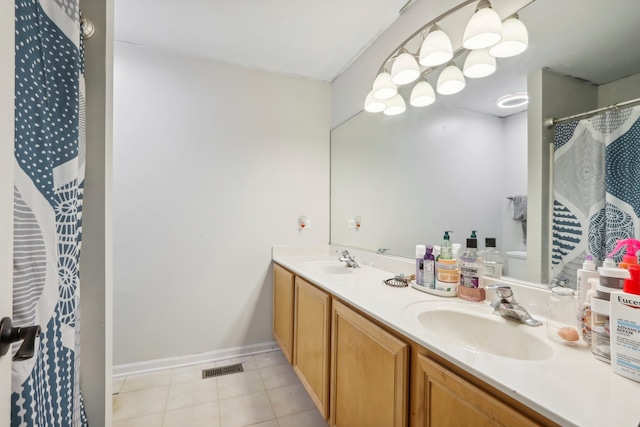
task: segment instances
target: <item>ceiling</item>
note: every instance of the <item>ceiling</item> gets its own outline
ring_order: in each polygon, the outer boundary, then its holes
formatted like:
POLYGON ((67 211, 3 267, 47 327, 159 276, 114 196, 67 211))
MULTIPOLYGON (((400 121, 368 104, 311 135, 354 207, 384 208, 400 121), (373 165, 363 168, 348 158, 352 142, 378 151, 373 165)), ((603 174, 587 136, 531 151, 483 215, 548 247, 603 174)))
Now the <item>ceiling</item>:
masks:
POLYGON ((395 21, 407 0, 329 0, 315 1, 281 0, 115 0, 115 37, 117 41, 190 55, 219 62, 330 82, 344 70, 382 32, 395 21))
MULTIPOLYGON (((349 66, 383 31, 395 21, 407 0, 326 0, 310 2, 295 0, 181 0, 115 0, 115 37, 117 41, 186 54, 219 62, 330 82, 349 66)), ((438 101, 452 106, 504 117, 519 111, 499 109, 494 101, 504 95, 526 90, 526 77, 533 69, 548 68, 558 73, 577 77, 598 84, 606 83, 640 72, 640 56, 637 45, 640 41, 640 11, 635 0, 617 0, 613 2, 598 0, 536 0, 518 13, 529 30, 530 45, 527 51, 517 57, 498 60, 498 70, 491 76, 477 80, 468 79, 466 88, 458 94, 444 97, 438 101)), ((429 0, 415 0, 416 9, 432 10, 429 0)), ((438 71, 426 78, 434 85, 438 71)), ((424 15, 424 24, 436 17, 424 15)), ((462 66, 465 54, 456 61, 462 66)), ((445 0, 454 5, 457 0, 445 0)), ((401 88, 405 92, 411 88, 401 88)))

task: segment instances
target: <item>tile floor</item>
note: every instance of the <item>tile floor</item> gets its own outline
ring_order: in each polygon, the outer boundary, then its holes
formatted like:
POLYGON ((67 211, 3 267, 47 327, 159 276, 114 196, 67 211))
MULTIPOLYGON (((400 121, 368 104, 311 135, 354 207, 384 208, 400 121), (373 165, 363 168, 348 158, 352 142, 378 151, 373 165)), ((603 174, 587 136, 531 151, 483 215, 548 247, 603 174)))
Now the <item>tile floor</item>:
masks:
POLYGON ((116 378, 113 384, 113 427, 243 427, 247 426, 264 427, 328 427, 326 423, 281 352, 277 351, 250 356, 230 359, 205 364, 116 378), (202 379, 202 370, 242 362, 244 372, 206 379, 202 379))

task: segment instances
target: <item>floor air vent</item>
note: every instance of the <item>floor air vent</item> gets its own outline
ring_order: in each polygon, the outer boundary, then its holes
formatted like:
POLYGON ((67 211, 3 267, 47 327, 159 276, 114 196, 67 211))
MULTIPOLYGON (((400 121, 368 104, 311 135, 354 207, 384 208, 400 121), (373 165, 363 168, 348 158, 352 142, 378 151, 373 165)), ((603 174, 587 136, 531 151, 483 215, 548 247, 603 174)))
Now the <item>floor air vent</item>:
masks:
POLYGON ((206 369, 202 371, 202 377, 203 379, 237 373, 243 372, 242 363, 237 364, 219 367, 218 368, 206 369))

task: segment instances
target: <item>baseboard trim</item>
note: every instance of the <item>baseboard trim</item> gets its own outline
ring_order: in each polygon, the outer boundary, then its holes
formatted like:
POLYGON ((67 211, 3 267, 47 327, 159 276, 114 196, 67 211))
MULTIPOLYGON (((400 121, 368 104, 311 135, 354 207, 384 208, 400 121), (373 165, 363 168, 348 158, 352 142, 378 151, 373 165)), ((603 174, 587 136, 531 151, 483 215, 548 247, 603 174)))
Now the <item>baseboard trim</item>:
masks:
POLYGON ((234 357, 246 356, 273 351, 279 348, 275 341, 239 347, 235 347, 208 352, 181 356, 126 364, 116 365, 113 366, 113 377, 115 378, 130 375, 158 371, 216 361, 234 357))

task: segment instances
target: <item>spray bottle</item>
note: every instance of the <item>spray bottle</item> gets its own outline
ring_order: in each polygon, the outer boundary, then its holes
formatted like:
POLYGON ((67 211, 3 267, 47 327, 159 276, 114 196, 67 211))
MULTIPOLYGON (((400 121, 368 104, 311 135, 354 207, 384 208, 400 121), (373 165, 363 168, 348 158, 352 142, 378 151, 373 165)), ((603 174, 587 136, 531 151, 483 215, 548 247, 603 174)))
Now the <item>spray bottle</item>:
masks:
POLYGON ((633 238, 628 238, 630 239, 619 240, 615 247, 611 253, 606 256, 611 257, 620 250, 623 246, 627 245, 627 250, 622 260, 619 264, 619 268, 627 269, 629 265, 638 264, 637 252, 640 251, 640 241, 633 238))
POLYGON ((441 244, 439 259, 449 260, 453 258, 452 251, 452 242, 451 244, 449 233, 452 233, 452 231, 445 231, 444 233, 442 245, 441 244))

